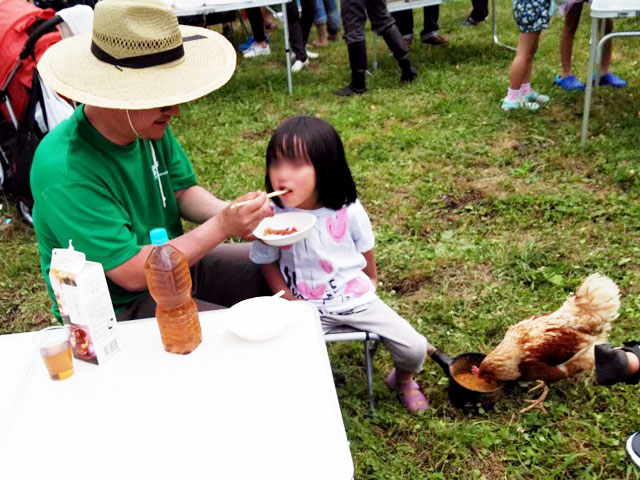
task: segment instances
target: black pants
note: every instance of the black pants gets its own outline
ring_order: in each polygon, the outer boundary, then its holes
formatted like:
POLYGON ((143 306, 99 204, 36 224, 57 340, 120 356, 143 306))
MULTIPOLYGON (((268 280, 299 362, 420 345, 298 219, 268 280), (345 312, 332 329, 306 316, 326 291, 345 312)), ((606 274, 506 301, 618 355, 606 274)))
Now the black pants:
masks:
POLYGON ((261 10, 259 7, 252 8, 246 9, 247 16, 251 27, 254 39, 257 43, 266 41, 266 34, 264 25, 264 21, 261 10))
POLYGON ((484 21, 487 17, 489 13, 489 8, 488 4, 489 0, 472 0, 472 7, 473 5, 472 11, 469 16, 471 18, 476 22, 480 22, 484 21))
POLYGON ((341 10, 344 32, 344 39, 347 44, 365 41, 365 24, 368 16, 372 26, 372 30, 381 35, 396 22, 388 11, 385 0, 342 0, 341 6, 341 10))
MULTIPOLYGON (((431 33, 439 30, 438 20, 439 18, 439 5, 433 5, 435 6, 424 7, 423 11, 424 27, 420 34, 422 39, 431 33)), ((413 10, 409 9, 392 13, 394 20, 403 36, 412 35, 414 27, 413 10)))
MULTIPOLYGON (((197 304, 199 311, 211 310, 229 307, 247 298, 272 294, 262 275, 259 267, 251 262, 249 258, 251 243, 222 244, 208 254, 191 268, 192 284, 192 294, 197 304)), ((156 303, 148 292, 128 306, 118 314, 117 321, 154 317, 155 313, 156 303)))
POLYGON ((299 13, 296 1, 294 0, 286 4, 291 48, 295 55, 297 60, 304 62, 307 58, 305 46, 308 42, 310 32, 316 12, 316 0, 301 0, 301 15, 299 13))

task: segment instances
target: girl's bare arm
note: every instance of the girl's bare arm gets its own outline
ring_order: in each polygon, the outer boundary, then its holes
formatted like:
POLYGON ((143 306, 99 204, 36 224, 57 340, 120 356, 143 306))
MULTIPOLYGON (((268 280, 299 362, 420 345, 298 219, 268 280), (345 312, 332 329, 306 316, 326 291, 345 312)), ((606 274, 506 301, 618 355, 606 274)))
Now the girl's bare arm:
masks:
POLYGON ((261 265, 261 270, 266 281, 273 293, 275 293, 283 289, 286 293, 281 297, 288 300, 298 300, 293 294, 287 285, 280 271, 278 263, 274 263, 261 265))
POLYGON ((377 288, 377 270, 375 260, 375 251, 376 250, 372 249, 363 253, 363 254, 367 262, 367 264, 363 270, 365 274, 369 277, 375 289, 377 288))

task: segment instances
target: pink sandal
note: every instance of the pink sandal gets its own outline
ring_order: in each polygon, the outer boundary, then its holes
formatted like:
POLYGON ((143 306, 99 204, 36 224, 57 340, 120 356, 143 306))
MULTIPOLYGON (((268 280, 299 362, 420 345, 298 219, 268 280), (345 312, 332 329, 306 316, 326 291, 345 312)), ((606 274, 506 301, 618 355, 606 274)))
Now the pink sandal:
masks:
POLYGON ((396 371, 394 367, 385 381, 389 388, 390 388, 396 392, 399 399, 410 413, 415 413, 429 409, 430 405, 428 398, 421 392, 419 384, 414 379, 400 383, 396 380, 396 371))

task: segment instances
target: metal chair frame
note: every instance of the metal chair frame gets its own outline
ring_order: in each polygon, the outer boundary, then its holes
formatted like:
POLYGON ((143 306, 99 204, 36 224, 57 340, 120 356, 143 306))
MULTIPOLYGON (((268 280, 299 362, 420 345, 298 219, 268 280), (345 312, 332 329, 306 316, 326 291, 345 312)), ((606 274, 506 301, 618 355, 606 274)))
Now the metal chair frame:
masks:
POLYGON ((373 374, 372 361, 375 354, 382 339, 378 334, 371 332, 355 329, 348 326, 342 326, 334 329, 326 333, 324 337, 326 343, 330 343, 354 341, 359 341, 364 342, 364 349, 366 376, 370 410, 372 415, 375 413, 375 401, 373 393, 373 374))

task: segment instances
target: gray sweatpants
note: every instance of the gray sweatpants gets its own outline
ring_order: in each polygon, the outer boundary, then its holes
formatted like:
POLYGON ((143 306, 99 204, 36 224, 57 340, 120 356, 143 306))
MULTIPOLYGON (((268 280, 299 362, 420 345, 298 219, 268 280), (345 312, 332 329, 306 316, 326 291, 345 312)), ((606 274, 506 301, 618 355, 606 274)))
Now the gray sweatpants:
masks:
POLYGON ((326 333, 337 326, 344 325, 378 334, 383 339, 383 343, 392 355, 393 362, 397 370, 408 372, 417 373, 421 371, 426 356, 428 343, 426 338, 415 330, 409 322, 398 314, 380 299, 377 298, 371 302, 343 313, 328 313, 319 308, 323 330, 326 333))
MULTIPOLYGON (((251 242, 230 244, 226 243, 218 246, 190 268, 192 279, 192 294, 200 311, 214 310, 229 307, 245 299, 260 296, 273 295, 264 279, 259 266, 252 263, 249 258, 251 242)), ((146 293, 127 307, 117 315, 117 321, 146 318, 155 316, 156 303, 147 291, 146 293)))
POLYGON ((395 23, 393 18, 387 9, 387 4, 385 0, 341 0, 341 11, 344 31, 343 36, 344 40, 348 44, 365 41, 365 29, 367 17, 369 18, 372 28, 378 35, 382 35, 385 31, 395 23))

